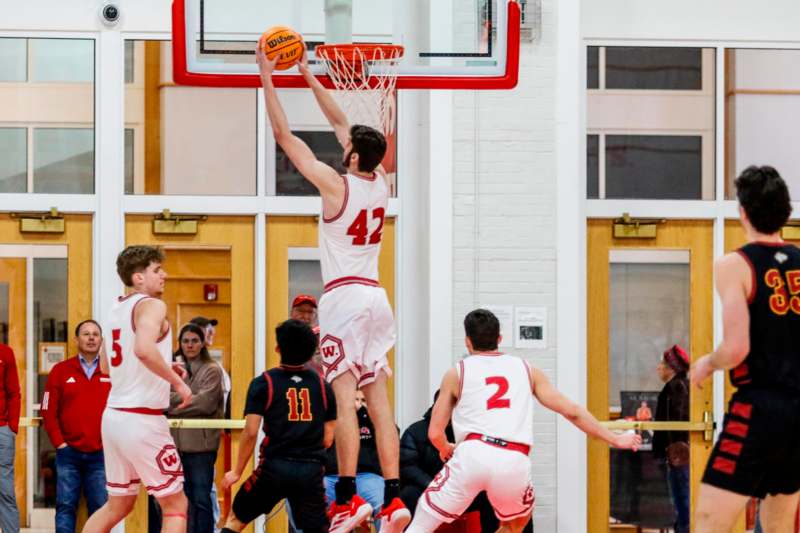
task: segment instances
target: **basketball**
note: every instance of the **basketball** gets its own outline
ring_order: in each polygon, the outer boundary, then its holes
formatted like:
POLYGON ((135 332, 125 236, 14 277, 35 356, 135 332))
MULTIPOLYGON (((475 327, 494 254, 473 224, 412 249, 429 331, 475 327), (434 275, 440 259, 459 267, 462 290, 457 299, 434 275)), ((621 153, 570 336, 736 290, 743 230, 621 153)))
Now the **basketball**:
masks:
POLYGON ((276 70, 285 70, 290 68, 296 64, 301 58, 304 50, 304 44, 301 35, 292 29, 286 26, 274 26, 265 32, 260 39, 261 46, 269 59, 273 59, 276 54, 280 54, 280 58, 276 66, 276 70))

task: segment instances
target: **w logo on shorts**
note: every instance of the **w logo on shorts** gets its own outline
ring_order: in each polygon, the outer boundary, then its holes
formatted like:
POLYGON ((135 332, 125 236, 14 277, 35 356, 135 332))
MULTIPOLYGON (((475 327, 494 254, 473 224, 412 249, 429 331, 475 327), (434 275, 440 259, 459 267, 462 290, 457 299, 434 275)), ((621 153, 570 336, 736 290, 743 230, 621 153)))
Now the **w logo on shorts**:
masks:
POLYGON ((326 376, 331 372, 335 371, 345 356, 343 344, 342 340, 332 335, 326 334, 320 341, 320 350, 323 359, 322 364, 326 376))
POLYGON ((155 459, 162 474, 167 475, 171 475, 182 474, 182 465, 177 451, 174 445, 165 445, 155 459))

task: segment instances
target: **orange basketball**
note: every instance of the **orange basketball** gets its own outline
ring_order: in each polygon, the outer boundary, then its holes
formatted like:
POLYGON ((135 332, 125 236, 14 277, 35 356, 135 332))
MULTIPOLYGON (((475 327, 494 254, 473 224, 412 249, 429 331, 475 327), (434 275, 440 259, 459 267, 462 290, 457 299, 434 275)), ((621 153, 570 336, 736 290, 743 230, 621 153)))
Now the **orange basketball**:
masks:
POLYGON ((296 64, 301 58, 304 50, 304 44, 301 35, 292 29, 286 26, 275 26, 266 31, 260 39, 260 43, 264 51, 269 59, 273 59, 276 54, 280 54, 280 58, 276 66, 276 70, 285 70, 290 68, 296 64))

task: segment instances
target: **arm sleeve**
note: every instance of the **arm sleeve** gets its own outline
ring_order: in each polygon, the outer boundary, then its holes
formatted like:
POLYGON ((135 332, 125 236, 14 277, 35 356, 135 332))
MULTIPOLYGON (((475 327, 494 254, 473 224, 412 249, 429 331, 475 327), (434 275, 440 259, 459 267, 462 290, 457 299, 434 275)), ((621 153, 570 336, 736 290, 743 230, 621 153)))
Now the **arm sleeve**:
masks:
POLYGON ((325 417, 325 422, 337 420, 337 407, 335 395, 330 385, 326 381, 324 384, 325 392, 327 399, 327 407, 325 417))
POLYGON ((203 371, 198 373, 192 387, 196 392, 193 393, 192 403, 188 406, 182 409, 170 409, 169 415, 176 417, 196 418, 209 417, 213 416, 222 406, 223 399, 222 378, 221 372, 217 364, 207 364, 203 366, 203 371))
POLYGON ((428 486, 432 479, 419 465, 421 460, 421 451, 413 433, 416 428, 412 426, 403 434, 400 443, 400 476, 402 484, 412 485, 423 489, 428 486))
POLYGON ((268 396, 268 386, 266 380, 262 375, 252 380, 248 390, 244 412, 244 416, 253 415, 263 416, 267 402, 268 396))
POLYGON ((59 366, 56 366, 48 377, 44 394, 41 405, 41 412, 43 419, 44 427, 50 439, 53 446, 57 448, 65 442, 62 433, 58 416, 61 391, 61 379, 59 366))
POLYGON ((21 401, 19 382, 17 371, 16 362, 13 352, 9 349, 7 353, 6 361, 7 367, 6 366, 4 389, 6 397, 7 414, 9 427, 14 433, 18 433, 21 401))

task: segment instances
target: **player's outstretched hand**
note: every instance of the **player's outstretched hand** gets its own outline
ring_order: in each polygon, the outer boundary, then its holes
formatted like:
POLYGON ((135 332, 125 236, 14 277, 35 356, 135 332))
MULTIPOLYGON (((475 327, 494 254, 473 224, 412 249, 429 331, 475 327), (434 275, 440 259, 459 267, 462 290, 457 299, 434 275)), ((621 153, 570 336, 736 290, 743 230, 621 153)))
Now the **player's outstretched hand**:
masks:
POLYGON ((698 387, 702 388, 702 383, 712 375, 714 371, 714 369, 711 363, 711 355, 709 354, 697 360, 692 366, 690 372, 690 379, 692 384, 698 387))
POLYGON ((303 45, 303 53, 299 62, 298 63, 298 68, 300 72, 303 76, 310 74, 310 71, 308 65, 307 52, 307 48, 304 42, 303 45))
POLYGON ((440 458, 443 462, 447 462, 452 456, 455 448, 455 444, 448 442, 443 450, 439 450, 440 458))
POLYGON ((182 362, 172 362, 171 365, 172 370, 182 379, 186 380, 187 372, 185 367, 182 362))
POLYGON ((177 394, 181 397, 182 401, 177 407, 177 409, 182 409, 190 405, 192 401, 192 393, 190 387, 185 383, 181 382, 179 386, 176 389, 177 394))
POLYGON ((222 490, 229 490, 235 483, 239 481, 240 477, 241 476, 233 470, 226 472, 223 478, 222 483, 222 490))
POLYGON ((640 435, 633 433, 623 433, 625 434, 618 435, 612 445, 616 448, 623 449, 629 449, 637 452, 642 443, 642 439, 640 435))
POLYGON ((266 78, 271 78, 273 72, 281 56, 277 52, 272 59, 268 58, 263 48, 263 44, 260 39, 256 49, 256 58, 259 68, 262 80, 266 78))

